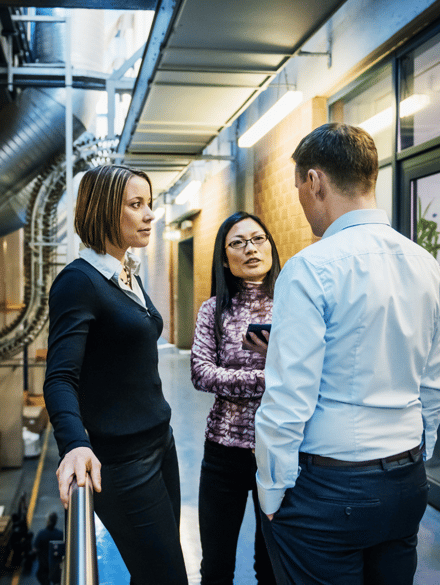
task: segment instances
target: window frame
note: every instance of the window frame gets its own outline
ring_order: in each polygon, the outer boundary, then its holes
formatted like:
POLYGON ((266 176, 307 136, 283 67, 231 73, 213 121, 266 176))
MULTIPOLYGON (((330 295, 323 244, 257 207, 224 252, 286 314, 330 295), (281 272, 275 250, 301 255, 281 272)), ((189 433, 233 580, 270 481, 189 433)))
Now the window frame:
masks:
POLYGON ((378 72, 391 63, 391 76, 392 96, 394 103, 394 115, 392 125, 392 155, 379 160, 379 169, 391 164, 392 170, 392 224, 394 228, 406 235, 410 233, 410 224, 406 207, 409 203, 404 199, 408 196, 404 188, 404 177, 402 169, 411 165, 405 163, 413 158, 418 158, 422 155, 426 155, 440 147, 440 129, 439 136, 418 145, 409 147, 398 152, 399 126, 399 110, 401 75, 401 69, 400 64, 403 57, 423 44, 433 37, 440 33, 440 18, 416 34, 412 38, 389 53, 340 90, 334 93, 327 101, 327 109, 328 119, 332 121, 332 107, 336 102, 352 93, 363 85, 367 85, 378 78, 378 72))

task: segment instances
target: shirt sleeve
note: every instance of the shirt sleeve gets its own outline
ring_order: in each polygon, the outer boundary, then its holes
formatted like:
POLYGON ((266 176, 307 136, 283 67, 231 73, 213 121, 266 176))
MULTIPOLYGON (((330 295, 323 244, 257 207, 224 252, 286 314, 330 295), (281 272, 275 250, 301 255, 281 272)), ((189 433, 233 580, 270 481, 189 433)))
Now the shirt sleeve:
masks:
POLYGON ((437 440, 437 432, 440 422, 440 319, 439 317, 434 330, 433 341, 430 352, 421 381, 420 394, 422 405, 422 413, 424 428, 426 455, 425 453, 426 460, 432 457, 435 444, 437 440))
POLYGON ((213 393, 229 399, 252 398, 260 398, 264 391, 264 370, 251 368, 247 369, 226 368, 218 365, 217 348, 214 326, 214 319, 215 303, 207 301, 201 306, 197 319, 191 355, 191 379, 194 386, 197 390, 213 393))
POLYGON ((294 486, 299 473, 298 455, 304 434, 304 427, 313 414, 318 400, 325 349, 325 301, 323 287, 313 267, 303 258, 294 257, 286 264, 276 282, 272 324, 266 363, 266 390, 255 418, 256 428, 257 486, 262 510, 269 515, 279 509, 286 490, 294 486))
POLYGON ((82 421, 79 400, 79 382, 89 329, 95 318, 93 304, 95 296, 93 286, 87 276, 78 270, 68 270, 59 275, 52 286, 49 299, 49 315, 50 319, 47 364, 44 386, 44 397, 58 446, 60 457, 64 457, 67 452, 77 447, 85 446, 92 448, 82 421))

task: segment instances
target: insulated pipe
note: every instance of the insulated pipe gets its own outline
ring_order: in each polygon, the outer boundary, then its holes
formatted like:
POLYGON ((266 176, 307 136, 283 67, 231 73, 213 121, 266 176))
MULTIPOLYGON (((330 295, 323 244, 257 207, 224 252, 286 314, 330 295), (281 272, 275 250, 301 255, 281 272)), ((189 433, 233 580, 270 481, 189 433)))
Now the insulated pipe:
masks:
MULTIPOLYGON (((21 92, 16 100, 0 110, 0 237, 12 232, 25 224, 25 210, 27 201, 20 192, 26 186, 33 180, 52 157, 64 152, 66 128, 65 120, 66 100, 66 90, 62 88, 28 88, 21 92)), ((104 32, 99 11, 89 10, 72 11, 72 37, 75 41, 72 51, 72 62, 75 67, 92 70, 101 71, 104 51, 104 32)), ((33 52, 38 62, 55 64, 64 62, 65 36, 65 23, 52 23, 37 22, 35 26, 33 52)), ((97 97, 95 92, 84 90, 72 90, 73 118, 72 136, 75 141, 88 127, 93 116, 97 97)), ((67 12, 62 9, 45 10, 39 9, 37 14, 64 16, 67 12)))
MULTIPOLYGON (((66 166, 72 166, 73 174, 85 170, 94 158, 99 142, 94 143, 84 132, 94 114, 98 92, 86 90, 72 90, 72 113, 66 99, 66 89, 43 89, 31 88, 23 91, 15 102, 0 111, 0 237, 24 226, 24 272, 25 276, 23 308, 0 332, 0 360, 14 356, 35 339, 48 319, 48 292, 56 272, 54 249, 56 242, 58 202, 66 189, 66 166), (79 134, 73 149, 73 157, 66 163, 66 154, 79 134), (94 145, 92 151, 84 155, 81 148, 85 143, 94 145), (71 131, 67 127, 66 120, 73 122, 71 131), (71 136, 66 149, 66 133, 71 136)), ((102 63, 105 46, 101 10, 74 10, 71 17, 72 41, 72 64, 79 69, 102 71, 102 63)), ((55 11, 40 16, 54 16, 50 22, 37 22, 34 37, 39 61, 64 68, 66 17, 69 11, 55 11)))
MULTIPOLYGON (((24 225, 25 213, 25 206, 17 208, 18 194, 39 172, 44 165, 57 153, 63 152, 65 148, 65 89, 45 90, 31 88, 24 91, 17 100, 0 110, 0 236, 4 236, 24 225)), ((73 136, 78 138, 86 129, 78 118, 73 117, 73 136)))

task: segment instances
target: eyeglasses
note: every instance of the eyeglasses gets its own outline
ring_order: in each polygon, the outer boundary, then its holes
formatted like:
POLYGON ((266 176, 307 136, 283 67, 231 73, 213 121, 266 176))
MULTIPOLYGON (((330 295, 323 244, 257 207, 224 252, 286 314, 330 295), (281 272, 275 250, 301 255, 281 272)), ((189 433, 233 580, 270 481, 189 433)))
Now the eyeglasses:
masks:
POLYGON ((260 246, 266 242, 268 238, 266 234, 260 234, 248 239, 236 239, 231 241, 227 246, 233 249, 238 249, 245 248, 248 242, 251 242, 255 246, 260 246))

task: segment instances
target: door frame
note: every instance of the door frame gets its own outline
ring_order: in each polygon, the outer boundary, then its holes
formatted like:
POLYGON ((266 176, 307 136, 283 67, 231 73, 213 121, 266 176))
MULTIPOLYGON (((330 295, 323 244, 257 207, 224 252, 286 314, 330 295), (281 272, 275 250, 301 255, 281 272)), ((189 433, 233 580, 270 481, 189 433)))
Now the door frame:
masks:
MULTIPOLYGON (((414 180, 435 174, 440 173, 440 148, 438 147, 400 162, 400 179, 401 195, 399 209, 399 231, 416 242, 417 236, 416 222, 417 220, 417 197, 412 200, 411 191, 411 184, 414 180)), ((438 462, 440 462, 440 435, 439 430, 437 434, 438 437, 435 448, 432 464, 428 461, 426 465, 426 470, 430 488, 428 501, 431 505, 440 510, 440 468, 438 462)))
POLYGON ((417 215, 416 201, 412 201, 411 194, 411 182, 419 178, 422 178, 433 174, 440 173, 440 147, 438 147, 400 162, 400 192, 401 192, 397 216, 397 228, 400 233, 416 241, 412 235, 416 233, 415 219, 417 215))
POLYGON ((192 344, 194 328, 194 318, 193 314, 194 298, 194 255, 193 251, 194 239, 191 237, 179 241, 177 247, 177 275, 175 309, 175 340, 176 346, 180 349, 190 349, 192 344))

